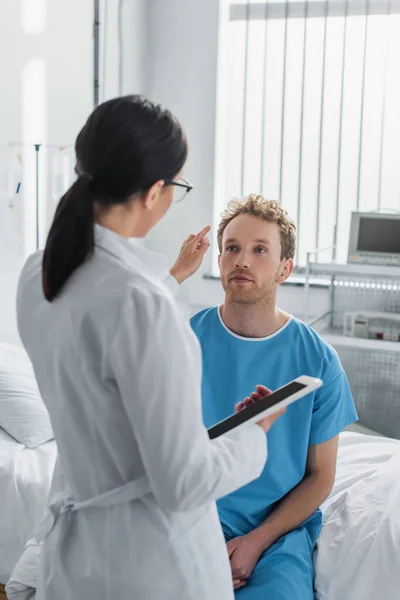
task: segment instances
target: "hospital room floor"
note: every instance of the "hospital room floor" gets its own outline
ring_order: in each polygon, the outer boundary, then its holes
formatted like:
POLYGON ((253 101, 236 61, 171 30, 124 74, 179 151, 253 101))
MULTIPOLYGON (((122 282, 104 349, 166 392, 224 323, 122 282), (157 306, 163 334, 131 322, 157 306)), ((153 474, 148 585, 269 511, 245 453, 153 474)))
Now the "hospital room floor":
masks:
POLYGON ((361 425, 357 423, 351 425, 345 430, 348 431, 369 435, 385 437, 384 435, 372 430, 361 425))

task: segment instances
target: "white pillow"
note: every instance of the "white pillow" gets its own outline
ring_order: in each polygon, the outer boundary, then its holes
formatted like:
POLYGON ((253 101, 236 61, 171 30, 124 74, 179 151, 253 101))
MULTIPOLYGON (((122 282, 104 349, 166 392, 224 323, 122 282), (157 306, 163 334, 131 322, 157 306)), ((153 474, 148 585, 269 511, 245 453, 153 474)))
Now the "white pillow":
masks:
POLYGON ((5 431, 19 442, 30 448, 34 448, 54 438, 49 416, 40 394, 35 377, 32 365, 23 347, 0 343, 0 425, 5 431))

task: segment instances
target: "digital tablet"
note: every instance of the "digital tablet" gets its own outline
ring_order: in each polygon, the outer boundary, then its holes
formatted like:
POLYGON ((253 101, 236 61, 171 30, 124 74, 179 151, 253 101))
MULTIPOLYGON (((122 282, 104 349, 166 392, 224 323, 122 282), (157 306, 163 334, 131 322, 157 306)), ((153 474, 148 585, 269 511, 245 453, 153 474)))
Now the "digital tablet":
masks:
POLYGON ((245 424, 258 422, 264 418, 276 412, 301 398, 320 387, 323 383, 320 379, 307 376, 300 376, 291 382, 280 388, 264 398, 245 408, 241 411, 232 415, 208 429, 210 439, 216 438, 224 434, 245 424))

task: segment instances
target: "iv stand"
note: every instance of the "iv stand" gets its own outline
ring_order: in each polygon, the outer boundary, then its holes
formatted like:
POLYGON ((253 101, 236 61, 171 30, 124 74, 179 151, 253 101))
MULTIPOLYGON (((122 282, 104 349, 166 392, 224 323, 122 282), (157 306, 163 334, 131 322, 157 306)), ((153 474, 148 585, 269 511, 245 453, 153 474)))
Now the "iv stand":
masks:
POLYGON ((36 250, 40 249, 39 248, 39 230, 40 226, 39 221, 39 153, 41 144, 34 144, 35 152, 35 160, 36 182, 36 200, 35 204, 36 226, 36 250))
POLYGON ((100 41, 100 0, 94 0, 94 24, 93 28, 94 44, 94 54, 93 52, 94 69, 93 92, 94 104, 95 109, 98 105, 99 101, 99 63, 100 41))
MULTIPOLYGON (((93 87, 93 91, 94 107, 97 107, 99 102, 99 89, 100 85, 99 68, 100 38, 100 0, 94 0, 94 17, 93 34, 94 40, 93 63, 94 68, 93 87)), ((36 250, 39 250, 40 236, 39 200, 39 155, 41 147, 54 148, 60 148, 60 146, 40 144, 35 143, 33 145, 35 152, 35 176, 36 180, 35 199, 35 215, 36 237, 36 250)), ((32 146, 32 144, 27 144, 11 143, 9 147, 16 146, 32 146)))
POLYGON ((20 147, 33 147, 35 151, 35 221, 36 233, 35 240, 36 250, 40 249, 39 248, 40 242, 40 225, 39 202, 39 168, 40 150, 42 147, 47 148, 61 149, 70 147, 69 145, 65 146, 51 144, 33 143, 35 144, 24 143, 18 143, 14 142, 9 144, 10 148, 15 146, 20 147))

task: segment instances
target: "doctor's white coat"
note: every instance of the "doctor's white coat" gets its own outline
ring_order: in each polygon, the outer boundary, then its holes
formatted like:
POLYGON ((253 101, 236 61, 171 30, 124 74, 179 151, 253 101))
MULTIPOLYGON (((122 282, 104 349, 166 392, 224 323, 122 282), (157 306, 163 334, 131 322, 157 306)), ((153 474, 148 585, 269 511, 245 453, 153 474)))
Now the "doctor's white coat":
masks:
POLYGON ((171 293, 161 281, 164 265, 159 258, 103 228, 95 226, 96 243, 94 255, 71 277, 60 296, 52 303, 45 302, 41 287, 41 253, 36 253, 27 261, 20 278, 17 301, 18 323, 21 338, 32 361, 42 395, 50 414, 57 442, 62 471, 68 484, 51 508, 44 536, 37 600, 230 600, 234 597, 228 556, 214 501, 260 476, 266 460, 266 437, 260 427, 252 425, 213 441, 209 440, 201 415, 201 352, 196 338, 180 311, 171 293))

